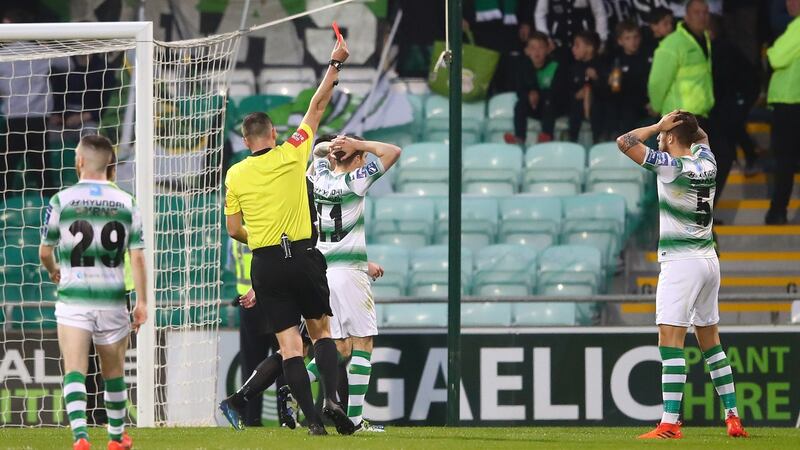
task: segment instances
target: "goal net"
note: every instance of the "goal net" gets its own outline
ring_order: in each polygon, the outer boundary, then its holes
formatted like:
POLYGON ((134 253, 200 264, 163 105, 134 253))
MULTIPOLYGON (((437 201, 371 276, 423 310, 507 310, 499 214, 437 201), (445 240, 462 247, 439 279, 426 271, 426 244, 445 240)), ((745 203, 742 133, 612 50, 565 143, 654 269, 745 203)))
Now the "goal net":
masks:
MULTIPOLYGON (((153 42, 151 23, 121 22, 116 23, 4 25, 0 31, 0 273, 0 426, 68 425, 62 393, 62 376, 54 313, 58 292, 39 262, 38 247, 45 208, 54 192, 77 183, 75 148, 82 135, 99 133, 110 138, 117 153, 116 184, 136 196, 143 218, 148 269, 149 322, 133 340, 126 357, 125 377, 129 387, 129 422, 141 426, 214 424, 217 377, 217 348, 221 281, 222 240, 221 185, 227 78, 237 57, 239 32, 180 42, 153 42)), ((89 365, 87 415, 90 424, 105 422, 102 397, 103 385, 95 355, 89 365)))

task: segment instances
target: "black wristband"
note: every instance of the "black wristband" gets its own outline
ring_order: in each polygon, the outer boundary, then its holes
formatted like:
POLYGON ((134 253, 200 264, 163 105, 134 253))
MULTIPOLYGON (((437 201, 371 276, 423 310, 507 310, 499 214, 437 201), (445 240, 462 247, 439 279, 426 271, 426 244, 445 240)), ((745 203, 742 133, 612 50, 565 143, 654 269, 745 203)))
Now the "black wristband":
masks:
POLYGON ((343 63, 344 62, 333 59, 332 58, 329 62, 329 65, 333 67, 337 70, 337 72, 341 71, 343 66, 343 63))

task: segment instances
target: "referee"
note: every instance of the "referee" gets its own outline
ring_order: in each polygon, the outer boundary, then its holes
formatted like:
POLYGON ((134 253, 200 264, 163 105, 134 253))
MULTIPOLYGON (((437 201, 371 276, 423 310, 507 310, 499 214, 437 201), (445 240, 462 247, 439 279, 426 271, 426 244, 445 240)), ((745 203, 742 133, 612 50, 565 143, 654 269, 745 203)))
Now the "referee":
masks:
POLYGON ((253 154, 229 169, 225 179, 226 191, 225 210, 227 231, 232 238, 248 245, 252 252, 251 278, 256 299, 262 304, 266 329, 275 332, 283 358, 284 377, 309 423, 309 435, 323 435, 327 433, 315 409, 303 357, 303 345, 298 326, 302 315, 306 320, 325 393, 323 413, 333 421, 339 434, 353 434, 354 426, 336 400, 337 372, 337 352, 329 330, 330 310, 325 258, 311 243, 312 230, 305 173, 316 131, 322 116, 330 100, 343 63, 349 55, 344 39, 337 41, 324 77, 311 102, 299 128, 286 142, 276 146, 277 133, 268 115, 264 113, 252 113, 245 117, 242 126, 243 141, 253 154))

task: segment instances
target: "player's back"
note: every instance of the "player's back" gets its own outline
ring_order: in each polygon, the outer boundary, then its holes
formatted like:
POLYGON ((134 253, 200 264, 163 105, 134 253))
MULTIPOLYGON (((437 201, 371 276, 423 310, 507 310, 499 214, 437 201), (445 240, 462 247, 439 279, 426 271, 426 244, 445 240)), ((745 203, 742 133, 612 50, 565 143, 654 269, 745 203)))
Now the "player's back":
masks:
POLYGON ((658 251, 659 261, 716 257, 712 233, 713 217, 713 202, 715 194, 717 168, 715 159, 708 146, 699 144, 691 146, 692 155, 674 159, 665 153, 649 150, 645 160, 645 167, 649 163, 655 167, 658 175, 659 219, 660 231, 658 251))
POLYGON ((109 181, 86 180, 61 191, 53 197, 47 210, 46 221, 43 232, 43 244, 56 246, 61 270, 61 281, 59 285, 59 302, 89 306, 97 308, 116 307, 124 303, 125 292, 124 275, 124 258, 127 248, 142 248, 141 222, 133 197, 109 181))

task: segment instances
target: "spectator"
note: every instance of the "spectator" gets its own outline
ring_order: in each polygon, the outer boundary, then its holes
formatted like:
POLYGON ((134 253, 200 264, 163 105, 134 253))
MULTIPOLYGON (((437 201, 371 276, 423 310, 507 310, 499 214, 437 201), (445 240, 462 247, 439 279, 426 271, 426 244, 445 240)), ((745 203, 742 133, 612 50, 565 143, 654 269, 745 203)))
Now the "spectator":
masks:
MULTIPOLYGON (((596 32, 602 42, 605 42, 608 36, 607 16, 603 0, 538 0, 534 13, 536 29, 545 33, 552 39, 557 47, 564 48, 569 45, 580 31, 590 30, 596 32)), ((600 45, 595 50, 599 51, 600 45)))
POLYGON ((717 132, 708 118, 714 103, 714 98, 711 59, 711 42, 708 34, 709 20, 709 8, 705 0, 689 0, 686 6, 685 21, 678 23, 675 31, 663 39, 654 54, 652 68, 649 75, 648 88, 650 103, 653 110, 663 116, 674 110, 679 109, 693 113, 698 119, 701 128, 707 131, 710 141, 710 147, 715 155, 717 163, 717 186, 715 202, 719 199, 735 155, 725 152, 723 146, 717 147, 717 132))
MULTIPOLYGON (((18 188, 41 188, 46 196, 55 194, 54 177, 47 173, 46 136, 48 117, 53 110, 53 99, 50 93, 49 79, 51 66, 59 64, 59 60, 36 59, 0 62, 0 96, 4 98, 2 115, 6 118, 7 137, 0 159, 0 191, 8 191, 18 188)), ((4 24, 28 21, 24 11, 9 10, 3 17, 4 24)), ((7 53, 12 53, 15 48, 22 52, 30 52, 32 43, 20 41, 6 44, 7 53)))
POLYGON ((800 80, 800 16, 800 0, 786 0, 786 6, 789 13, 793 18, 784 32, 766 52, 770 65, 774 71, 768 88, 768 102, 773 108, 772 132, 771 141, 777 163, 771 204, 765 218, 765 223, 771 225, 787 224, 787 208, 793 187, 793 176, 800 160, 800 152, 797 148, 797 144, 800 139, 800 80))
MULTIPOLYGON (((746 121, 750 111, 759 93, 759 79, 757 69, 737 46, 724 33, 719 16, 714 16, 711 21, 710 36, 712 40, 712 68, 715 103, 710 115, 715 123, 714 129, 725 130, 717 140, 715 152, 731 155, 735 161, 737 144, 743 148, 745 155, 745 174, 749 176, 755 173, 756 154, 755 144, 746 131, 746 121)), ((718 184, 717 189, 721 191, 724 186, 718 184)))
POLYGON ((672 33, 675 29, 673 11, 663 7, 657 7, 652 10, 648 17, 648 25, 644 28, 642 33, 643 47, 644 51, 652 63, 653 54, 661 41, 668 35, 672 33))
POLYGON ((527 132, 527 119, 531 117, 540 120, 542 127, 537 142, 547 142, 553 139, 555 121, 560 110, 558 102, 562 97, 565 78, 562 66, 556 61, 550 58, 550 49, 547 35, 540 32, 533 32, 526 45, 525 54, 528 57, 520 68, 520 78, 517 85, 518 98, 514 112, 514 134, 507 133, 505 139, 507 143, 525 144, 527 132))
POLYGON ((602 123, 602 115, 595 112, 595 108, 602 110, 602 99, 597 97, 603 92, 603 83, 600 79, 600 63, 597 56, 600 43, 596 33, 589 31, 581 31, 575 36, 572 48, 572 52, 574 60, 569 69, 567 93, 569 124, 569 140, 577 142, 581 125, 584 118, 591 120, 593 137, 596 141, 601 131, 602 123))
POLYGON ((640 122, 647 117, 646 105, 647 101, 647 82, 650 65, 648 58, 641 46, 641 31, 637 24, 631 21, 623 21, 618 23, 616 29, 617 43, 621 49, 619 55, 614 57, 605 75, 610 93, 610 98, 608 102, 608 113, 603 115, 607 118, 605 131, 614 136, 620 135, 627 130, 637 128, 640 122))

